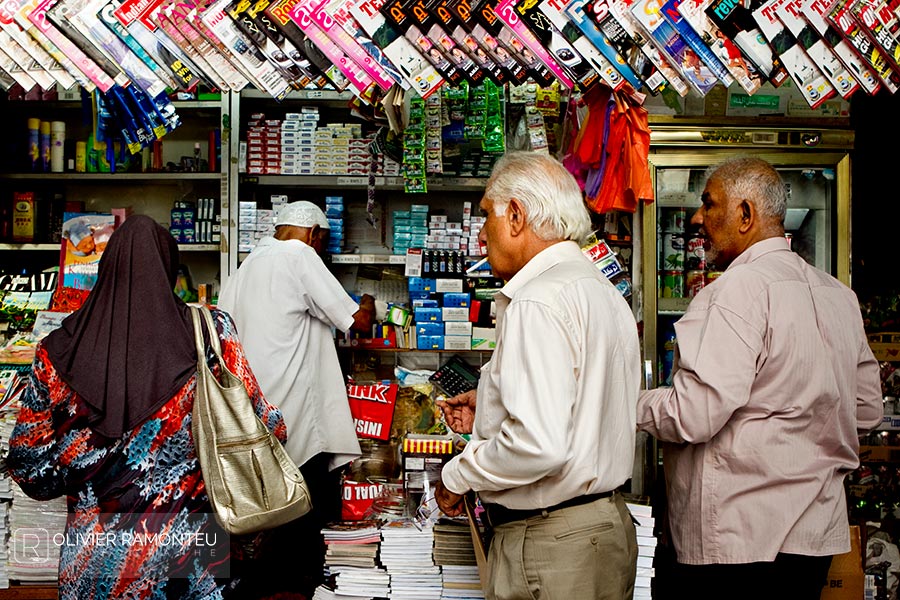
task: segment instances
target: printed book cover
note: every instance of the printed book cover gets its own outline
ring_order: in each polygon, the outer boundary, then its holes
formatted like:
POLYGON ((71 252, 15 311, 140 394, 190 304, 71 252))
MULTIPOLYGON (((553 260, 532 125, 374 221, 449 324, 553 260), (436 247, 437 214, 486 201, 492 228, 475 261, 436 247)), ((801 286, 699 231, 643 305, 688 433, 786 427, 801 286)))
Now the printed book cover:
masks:
POLYGON ((100 258, 115 227, 115 221, 112 214, 87 213, 68 213, 64 214, 62 230, 62 262, 60 271, 62 275, 62 286, 89 291, 96 282, 100 258))

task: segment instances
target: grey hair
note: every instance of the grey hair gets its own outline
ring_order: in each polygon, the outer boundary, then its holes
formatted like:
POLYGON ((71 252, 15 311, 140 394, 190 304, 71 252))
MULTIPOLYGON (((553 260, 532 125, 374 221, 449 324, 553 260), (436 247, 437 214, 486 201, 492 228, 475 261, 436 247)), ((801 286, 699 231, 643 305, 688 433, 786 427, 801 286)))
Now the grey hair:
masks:
POLYGON ((722 187, 727 197, 752 200, 760 214, 784 222, 787 205, 787 196, 784 181, 772 165, 761 159, 750 157, 736 157, 711 168, 709 179, 716 179, 722 187))
POLYGON ((554 240, 571 240, 580 243, 591 233, 591 220, 578 184, 572 174, 557 160, 545 154, 530 152, 512 152, 504 155, 497 161, 485 189, 484 197, 492 203, 497 217, 504 214, 511 198, 516 198, 523 206, 526 213, 526 222, 540 239, 547 241, 554 240))

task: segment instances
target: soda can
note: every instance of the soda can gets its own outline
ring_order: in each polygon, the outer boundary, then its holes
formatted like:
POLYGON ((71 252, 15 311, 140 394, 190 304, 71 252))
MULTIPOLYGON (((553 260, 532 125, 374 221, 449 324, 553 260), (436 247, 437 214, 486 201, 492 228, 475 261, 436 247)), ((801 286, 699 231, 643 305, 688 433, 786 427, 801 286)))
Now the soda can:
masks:
POLYGON ((667 209, 663 228, 664 232, 673 233, 684 233, 684 227, 686 215, 686 211, 683 209, 667 209))
POLYGON ((665 271, 663 274, 663 280, 662 297, 669 298, 680 298, 684 297, 684 271, 665 271))
POLYGON ((694 297, 702 290, 706 282, 705 271, 701 270, 690 270, 685 273, 685 286, 686 297, 694 297))
POLYGON ((685 244, 685 270, 706 270, 706 265, 704 242, 705 238, 698 236, 693 236, 688 238, 685 244))
POLYGON ((685 254, 684 237, 682 234, 670 233, 663 233, 663 240, 662 248, 663 268, 664 271, 683 271, 685 264, 685 254))

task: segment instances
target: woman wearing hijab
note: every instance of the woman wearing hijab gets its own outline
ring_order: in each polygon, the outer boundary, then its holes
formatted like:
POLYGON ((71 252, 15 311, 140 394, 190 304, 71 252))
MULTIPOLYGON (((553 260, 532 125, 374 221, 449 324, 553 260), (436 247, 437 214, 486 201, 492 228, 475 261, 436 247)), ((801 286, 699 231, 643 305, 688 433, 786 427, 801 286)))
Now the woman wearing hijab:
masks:
MULTIPOLYGON (((100 261, 98 279, 86 302, 38 345, 31 377, 11 439, 7 464, 14 480, 34 499, 49 499, 65 494, 69 503, 65 539, 52 540, 60 545, 59 592, 61 599, 153 598, 210 599, 229 597, 229 543, 212 515, 191 433, 197 359, 190 310, 173 292, 178 262, 177 243, 166 230, 147 216, 131 216, 114 232, 100 261)), ((243 381, 260 418, 284 442, 286 432, 280 412, 265 401, 246 360, 231 318, 224 311, 212 310, 226 365, 243 381)), ((207 343, 207 360, 213 365, 213 355, 207 343)))

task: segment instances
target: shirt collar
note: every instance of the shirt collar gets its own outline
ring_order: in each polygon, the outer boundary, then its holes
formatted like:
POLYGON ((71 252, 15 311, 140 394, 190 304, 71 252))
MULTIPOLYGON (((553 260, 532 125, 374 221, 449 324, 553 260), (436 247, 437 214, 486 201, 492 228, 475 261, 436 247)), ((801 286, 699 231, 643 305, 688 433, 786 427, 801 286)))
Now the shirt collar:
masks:
POLYGON ((787 239, 781 236, 768 238, 753 244, 738 256, 733 261, 726 270, 730 269, 735 265, 753 262, 764 255, 772 252, 785 250, 790 252, 790 247, 787 239))
POLYGON ((569 240, 556 243, 544 249, 529 260, 506 284, 499 292, 511 300, 516 292, 548 269, 564 261, 571 260, 575 257, 584 256, 577 244, 569 240))

